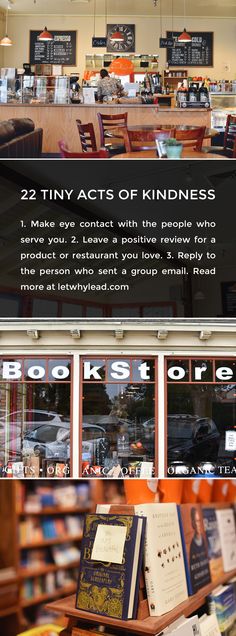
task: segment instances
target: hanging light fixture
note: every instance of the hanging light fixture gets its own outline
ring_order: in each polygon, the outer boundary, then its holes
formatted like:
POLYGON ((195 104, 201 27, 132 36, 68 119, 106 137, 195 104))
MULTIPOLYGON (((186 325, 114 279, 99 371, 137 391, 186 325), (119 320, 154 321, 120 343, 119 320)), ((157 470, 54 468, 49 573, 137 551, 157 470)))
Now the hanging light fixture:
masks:
POLYGON ((46 25, 43 31, 42 31, 38 37, 38 41, 44 41, 42 42, 51 41, 54 39, 52 34, 48 31, 46 25))
MULTIPOLYGON (((178 42, 183 43, 189 43, 192 41, 192 37, 191 36, 186 30, 186 28, 185 27, 183 31, 178 38, 178 42)), ((184 21, 186 21, 186 0, 184 0, 184 21)))
POLYGON ((1 39, 0 44, 2 46, 8 47, 13 45, 13 44, 12 40, 8 37, 7 33, 8 19, 8 10, 9 6, 7 1, 6 18, 6 35, 1 39))
POLYGON ((119 42, 124 42, 125 38, 123 34, 121 32, 117 31, 115 33, 111 35, 110 39, 112 42, 116 42, 121 43, 119 42))

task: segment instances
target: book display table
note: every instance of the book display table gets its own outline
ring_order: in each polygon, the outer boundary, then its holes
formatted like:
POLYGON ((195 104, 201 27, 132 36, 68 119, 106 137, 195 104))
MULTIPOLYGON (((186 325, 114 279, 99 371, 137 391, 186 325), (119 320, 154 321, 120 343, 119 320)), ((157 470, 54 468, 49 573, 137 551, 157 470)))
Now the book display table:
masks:
POLYGON ((205 602, 206 598, 218 585, 226 583, 236 575, 236 571, 232 570, 221 577, 219 581, 210 584, 203 588, 196 594, 192 596, 169 612, 159 617, 151 617, 146 614, 147 608, 147 601, 141 600, 138 614, 139 618, 135 620, 124 621, 94 614, 75 609, 75 603, 76 599, 75 595, 69 596, 49 604, 46 606, 50 611, 61 614, 68 618, 68 626, 61 632, 61 636, 88 636, 99 633, 97 628, 100 624, 106 627, 114 636, 114 630, 131 634, 156 636, 182 615, 187 617, 196 612, 205 602), (148 617, 144 618, 145 614, 148 617))

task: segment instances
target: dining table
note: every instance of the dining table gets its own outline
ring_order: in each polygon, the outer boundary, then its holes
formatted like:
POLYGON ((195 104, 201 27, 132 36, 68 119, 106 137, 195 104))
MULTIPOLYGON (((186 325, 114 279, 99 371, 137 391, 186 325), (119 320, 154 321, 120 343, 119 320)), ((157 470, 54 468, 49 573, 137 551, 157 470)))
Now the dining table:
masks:
MULTIPOLYGON (((201 151, 197 151, 192 148, 188 147, 183 147, 182 155, 180 159, 191 159, 197 160, 195 159, 208 160, 222 160, 229 159, 228 157, 208 152, 201 151)), ((139 151, 135 151, 124 153, 118 154, 111 157, 112 160, 127 159, 162 159, 166 160, 168 158, 158 157, 157 152, 155 148, 151 148, 153 149, 139 151)))
MULTIPOLYGON (((173 129, 183 131, 193 130, 199 127, 196 126, 182 125, 170 126, 172 125, 165 125, 143 124, 141 125, 135 125, 127 126, 128 131, 133 132, 143 132, 143 136, 145 141, 152 140, 153 132, 160 132, 163 128, 165 131, 173 129)), ((108 137, 113 137, 122 138, 122 132, 121 130, 124 126, 123 122, 122 124, 117 124, 107 130, 105 136, 108 137)), ((206 128, 204 135, 204 140, 212 139, 219 134, 219 131, 213 128, 206 128)))

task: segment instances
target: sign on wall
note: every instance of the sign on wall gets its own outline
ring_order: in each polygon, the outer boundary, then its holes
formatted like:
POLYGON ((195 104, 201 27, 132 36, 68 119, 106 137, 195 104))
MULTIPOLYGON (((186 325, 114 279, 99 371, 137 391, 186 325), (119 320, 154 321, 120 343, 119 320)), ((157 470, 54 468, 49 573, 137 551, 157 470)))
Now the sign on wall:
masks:
POLYGON ((181 34, 181 32, 173 31, 167 31, 167 38, 174 38, 174 46, 168 47, 167 50, 167 61, 169 66, 188 67, 213 67, 213 52, 214 36, 213 32, 196 32, 188 31, 192 38, 191 42, 187 43, 182 43, 178 42, 178 38, 181 34))
POLYGON ((51 64, 71 66, 76 66, 76 53, 77 31, 50 31, 53 36, 53 40, 47 41, 38 41, 38 37, 42 31, 36 31, 30 30, 30 64, 51 64))

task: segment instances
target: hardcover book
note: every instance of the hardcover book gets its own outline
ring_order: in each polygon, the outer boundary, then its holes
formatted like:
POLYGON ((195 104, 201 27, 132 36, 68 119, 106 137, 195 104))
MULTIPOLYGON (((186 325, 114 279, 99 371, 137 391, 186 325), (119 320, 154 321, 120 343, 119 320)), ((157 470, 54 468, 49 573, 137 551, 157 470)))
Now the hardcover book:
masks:
POLYGON ((229 508, 225 509, 217 510, 216 513, 218 523, 221 545, 224 571, 227 572, 232 570, 236 568, 236 532, 234 514, 232 509, 229 508))
POLYGON ((201 636, 221 636, 221 632, 220 631, 219 626, 216 615, 214 614, 209 615, 205 614, 199 619, 200 627, 200 632, 201 636))
POLYGON ((203 587, 211 582, 211 578, 210 571, 206 536, 203 523, 203 519, 201 506, 197 504, 193 505, 189 504, 183 504, 178 507, 181 533, 188 587, 189 594, 191 595, 196 593, 203 587))
POLYGON ((150 503, 152 504, 136 505, 134 506, 136 514, 141 515, 147 518, 146 536, 144 554, 144 572, 150 616, 160 616, 174 608, 188 597, 184 562, 177 510, 176 504, 168 504, 150 503))
POLYGON ((135 618, 137 613, 139 585, 143 555, 146 520, 139 516, 108 514, 87 514, 85 518, 83 539, 81 545, 81 557, 78 582, 78 588, 76 598, 76 608, 85 611, 124 620, 135 618))
POLYGON ((198 616, 196 615, 190 618, 181 617, 173 623, 165 630, 164 629, 163 635, 168 636, 201 636, 198 616))
POLYGON ((218 524, 217 520, 216 511, 214 508, 209 508, 205 507, 202 509, 203 515, 203 519, 204 527, 207 539, 208 553, 210 569, 212 583, 220 579, 224 571, 223 568, 223 562, 221 546, 218 524))
POLYGON ((235 598, 234 589, 232 585, 226 585, 224 586, 220 586, 214 590, 213 590, 212 594, 208 597, 210 612, 216 615, 219 626, 220 631, 223 636, 228 636, 229 631, 234 625, 236 617, 236 602, 235 598))

